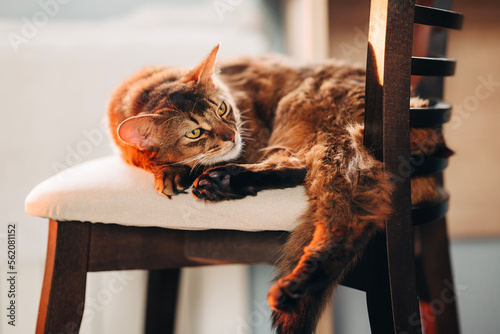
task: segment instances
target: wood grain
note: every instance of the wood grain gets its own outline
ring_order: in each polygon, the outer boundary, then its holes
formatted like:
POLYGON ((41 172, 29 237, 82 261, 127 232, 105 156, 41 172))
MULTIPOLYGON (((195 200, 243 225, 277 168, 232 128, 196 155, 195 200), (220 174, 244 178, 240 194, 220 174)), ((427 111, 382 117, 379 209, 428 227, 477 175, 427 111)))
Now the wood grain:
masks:
MULTIPOLYGON (((410 175, 401 170, 401 161, 408 161, 410 156, 409 147, 409 103, 414 7, 416 1, 372 0, 371 5, 366 87, 365 140, 365 145, 372 149, 377 159, 384 162, 386 170, 389 174, 397 177, 393 193, 393 201, 394 213, 386 224, 387 256, 394 328, 382 328, 390 325, 388 321, 381 325, 372 326, 372 331, 378 333, 400 332, 419 333, 421 329, 415 277, 413 242, 413 229, 411 221, 410 175)), ((369 307, 371 300, 379 299, 382 304, 387 297, 384 273, 368 281, 367 291, 369 307), (381 290, 377 293, 376 288, 377 284, 381 290)), ((383 251, 376 245, 378 257, 372 261, 370 273, 376 275, 375 267, 382 266, 379 270, 383 271, 383 251)), ((378 243, 382 243, 383 239, 379 237, 378 243)))
POLYGON ((78 333, 82 318, 84 307, 89 248, 90 223, 70 222, 59 223, 50 219, 49 228, 49 238, 45 272, 37 324, 35 333, 78 333))

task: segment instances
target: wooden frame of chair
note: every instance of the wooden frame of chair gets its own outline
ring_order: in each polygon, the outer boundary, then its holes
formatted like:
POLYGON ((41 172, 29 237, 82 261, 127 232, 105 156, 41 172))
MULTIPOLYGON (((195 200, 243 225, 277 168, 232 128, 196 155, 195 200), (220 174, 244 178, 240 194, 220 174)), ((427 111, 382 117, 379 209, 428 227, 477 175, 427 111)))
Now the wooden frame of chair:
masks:
POLYGON ((368 44, 366 91, 365 138, 365 146, 370 148, 377 159, 384 162, 386 173, 401 176, 393 189, 393 202, 394 212, 386 224, 386 248, 383 236, 380 237, 373 250, 368 254, 371 259, 369 265, 370 280, 367 281, 367 300, 373 332, 382 332, 383 327, 386 333, 393 326, 395 332, 418 333, 421 329, 416 285, 413 244, 413 229, 411 217, 411 205, 410 174, 400 175, 400 159, 408 160, 410 156, 409 144, 410 111, 410 85, 414 11, 415 1, 372 0, 371 8, 368 44), (386 267, 386 260, 388 271, 378 269, 386 267), (412 321, 408 321, 414 313, 412 321))
POLYGON ((90 272, 139 269, 150 270, 150 287, 155 293, 149 293, 147 310, 155 313, 148 314, 146 325, 146 333, 172 333, 173 329, 179 268, 196 266, 238 263, 274 263, 276 259, 276 250, 285 242, 286 233, 273 231, 260 232, 226 231, 191 231, 175 230, 152 227, 136 227, 75 221, 58 222, 50 219, 49 226, 49 236, 45 272, 36 329, 36 333, 78 332, 82 319, 85 300, 86 274, 90 272), (159 310, 169 311, 160 315, 159 310))
MULTIPOLYGON (((136 269, 150 270, 147 310, 146 333, 173 333, 179 274, 179 268, 193 266, 239 263, 275 263, 277 251, 286 240, 287 233, 276 231, 253 232, 233 231, 185 231, 148 227, 135 227, 85 222, 58 222, 50 219, 47 257, 36 331, 37 333, 78 332, 83 316, 87 272, 136 269)), ((419 65, 411 57, 411 45, 416 0, 372 0, 367 71, 365 137, 365 144, 372 149, 376 157, 384 162, 389 173, 398 176, 400 159, 409 159, 409 135, 410 115, 409 104, 410 76, 419 65)), ((387 231, 378 235, 368 247, 363 258, 342 283, 366 291, 372 333, 419 333, 421 329, 415 275, 412 215, 410 196, 410 174, 401 176, 395 186, 394 201, 395 213, 387 223, 387 231)), ((430 299, 439 298, 445 284, 454 298, 445 223, 444 218, 435 223, 420 226, 419 240, 423 249, 424 269, 430 299), (432 249, 439 249, 438 255, 433 253, 432 249)), ((443 333, 458 333, 458 322, 454 299, 436 320, 443 333)), ((447 206, 440 202, 432 214, 442 217, 447 206)))
POLYGON ((283 232, 269 231, 264 232, 222 231, 191 231, 175 230, 152 227, 136 227, 75 221, 58 222, 50 219, 49 226, 49 237, 45 273, 36 329, 36 333, 78 332, 82 319, 85 300, 86 274, 90 272, 139 269, 150 270, 150 288, 154 288, 154 293, 149 293, 148 308, 148 320, 146 324, 146 333, 171 333, 173 329, 179 270, 182 267, 238 263, 274 263, 276 259, 276 250, 284 243, 286 236, 283 232))

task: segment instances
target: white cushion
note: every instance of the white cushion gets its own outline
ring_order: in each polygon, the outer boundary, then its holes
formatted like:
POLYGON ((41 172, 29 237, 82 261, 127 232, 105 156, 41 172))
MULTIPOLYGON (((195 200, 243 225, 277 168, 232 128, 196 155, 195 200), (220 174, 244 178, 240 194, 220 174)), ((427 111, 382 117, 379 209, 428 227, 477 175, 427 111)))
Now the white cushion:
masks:
POLYGON ((141 169, 127 164, 119 156, 110 156, 78 165, 48 179, 36 186, 26 198, 25 206, 27 214, 62 221, 84 221, 136 226, 155 226, 164 228, 198 230, 209 229, 227 229, 249 231, 276 230, 290 231, 297 225, 300 217, 305 212, 307 205, 307 197, 303 186, 279 190, 269 190, 260 192, 257 196, 238 200, 215 203, 206 203, 196 200, 190 192, 176 196, 170 200, 156 192, 153 185, 153 175, 141 169))

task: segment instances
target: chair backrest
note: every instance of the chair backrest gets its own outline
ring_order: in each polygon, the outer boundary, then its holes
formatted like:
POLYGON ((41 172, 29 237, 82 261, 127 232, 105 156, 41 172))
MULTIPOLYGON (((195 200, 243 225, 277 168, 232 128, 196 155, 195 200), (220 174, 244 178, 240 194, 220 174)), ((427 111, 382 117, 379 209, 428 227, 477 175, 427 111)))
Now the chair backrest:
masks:
MULTIPOLYGON (((375 241, 377 245, 368 258, 368 272, 375 275, 382 270, 381 264, 387 266, 392 300, 392 304, 381 308, 381 316, 393 317, 396 332, 416 333, 421 331, 415 276, 415 266, 410 180, 411 175, 438 173, 446 166, 446 160, 427 157, 423 163, 415 164, 415 157, 410 157, 410 124, 414 127, 435 126, 439 127, 449 118, 450 106, 443 103, 432 103, 430 107, 410 110, 410 75, 433 76, 448 76, 454 73, 455 63, 452 59, 420 57, 412 57, 412 46, 414 23, 429 25, 438 27, 460 29, 462 22, 462 16, 456 13, 423 6, 415 6, 415 0, 371 0, 367 66, 365 126, 365 145, 372 150, 377 159, 384 162, 386 170, 394 184, 393 202, 394 212, 386 224, 386 233, 375 241), (380 257, 386 257, 388 264, 381 263, 380 257)), ((447 196, 433 206, 414 211, 413 217, 416 223, 423 223, 441 218, 447 211, 447 196)), ((382 274, 378 279, 372 276, 367 284, 367 290, 375 290, 386 283, 382 274)), ((427 97, 442 98, 442 79, 435 79, 435 90, 427 97)), ((437 46, 431 46, 431 51, 444 55, 446 39, 437 46)))

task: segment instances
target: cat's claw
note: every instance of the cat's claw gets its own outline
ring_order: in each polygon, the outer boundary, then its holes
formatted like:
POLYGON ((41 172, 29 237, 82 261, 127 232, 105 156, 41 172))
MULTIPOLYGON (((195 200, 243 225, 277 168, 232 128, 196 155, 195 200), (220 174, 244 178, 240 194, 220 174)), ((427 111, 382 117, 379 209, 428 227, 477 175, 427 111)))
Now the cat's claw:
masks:
POLYGON ((226 165, 228 166, 217 167, 206 171, 194 181, 192 193, 197 199, 215 202, 225 200, 240 199, 250 195, 251 196, 255 196, 257 192, 254 187, 249 184, 251 180, 250 176, 252 172, 238 165, 226 165))
POLYGON ((186 167, 178 167, 176 168, 167 167, 163 168, 159 168, 154 174, 155 182, 155 188, 158 193, 170 199, 174 196, 182 193, 186 193, 185 189, 189 187, 190 183, 189 178, 189 173, 190 169, 186 167))

